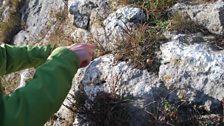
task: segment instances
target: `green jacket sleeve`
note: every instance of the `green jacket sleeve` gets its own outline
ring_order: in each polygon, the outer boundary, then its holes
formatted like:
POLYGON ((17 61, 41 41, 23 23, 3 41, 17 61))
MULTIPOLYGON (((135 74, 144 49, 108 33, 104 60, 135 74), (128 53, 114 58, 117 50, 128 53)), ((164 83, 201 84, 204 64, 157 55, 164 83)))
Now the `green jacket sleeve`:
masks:
POLYGON ((1 107, 0 109, 4 111, 2 115, 3 119, 3 126, 41 126, 48 120, 51 115, 57 111, 63 102, 66 96, 70 89, 73 77, 77 70, 79 65, 79 62, 76 55, 71 51, 65 48, 56 48, 48 58, 44 64, 40 65, 37 69, 33 79, 27 82, 26 86, 17 90, 9 96, 3 96, 1 102, 2 100, 2 104, 3 110, 1 107))
POLYGON ((36 67, 44 62, 53 50, 53 46, 35 46, 37 47, 29 46, 23 46, 17 47, 5 44, 1 45, 0 46, 0 60, 1 58, 0 65, 0 75, 2 75, 6 74, 20 70, 31 67, 36 67))

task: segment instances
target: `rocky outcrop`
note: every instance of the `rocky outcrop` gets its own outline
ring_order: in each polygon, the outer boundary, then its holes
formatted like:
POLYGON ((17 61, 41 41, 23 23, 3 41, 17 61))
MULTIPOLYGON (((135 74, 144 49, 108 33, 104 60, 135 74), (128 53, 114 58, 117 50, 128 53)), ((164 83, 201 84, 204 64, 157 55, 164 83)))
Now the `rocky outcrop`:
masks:
POLYGON ((218 1, 214 3, 194 5, 189 5, 182 3, 177 3, 171 10, 172 13, 180 12, 184 12, 188 14, 192 20, 196 22, 198 24, 204 27, 209 31, 214 34, 220 35, 224 35, 224 1, 222 0, 218 0, 218 1))
POLYGON ((68 2, 70 3, 69 4, 70 8, 69 7, 70 14, 74 15, 73 20, 74 18, 73 24, 78 28, 87 29, 90 25, 91 23, 95 18, 100 19, 105 19, 108 14, 110 8, 107 0, 88 0, 84 1, 80 0, 72 0, 68 2))
MULTIPOLYGON (((116 49, 116 45, 118 41, 119 42, 123 41, 124 37, 131 33, 136 27, 138 23, 142 23, 145 19, 146 21, 146 16, 142 9, 138 8, 130 7, 126 7, 118 8, 117 11, 111 13, 111 11, 116 8, 111 7, 110 1, 105 0, 95 1, 97 0, 80 1, 76 1, 70 0, 72 1, 69 1, 70 8, 70 12, 73 16, 74 15, 72 20, 74 20, 73 22, 76 27, 79 28, 83 29, 87 29, 87 31, 82 31, 85 35, 80 35, 77 33, 81 33, 74 31, 73 34, 74 38, 83 40, 82 39, 86 40, 86 35, 90 37, 87 38, 92 38, 102 45, 106 50, 111 50, 109 51, 116 49)), ((77 31, 80 31, 80 29, 77 29, 77 31)))
MULTIPOLYGON (((67 100, 65 100, 64 104, 56 115, 57 119, 53 124, 68 125, 82 125, 82 118, 88 118, 88 113, 84 114, 82 112, 91 108, 90 106, 94 106, 94 100, 98 98, 99 93, 113 94, 116 97, 132 99, 128 105, 128 109, 125 113, 130 119, 127 125, 134 126, 141 126, 145 124, 149 118, 148 112, 164 103, 164 98, 177 105, 179 105, 186 101, 209 113, 216 113, 220 114, 222 109, 221 101, 223 97, 222 88, 223 70, 223 60, 222 51, 217 51, 213 49, 211 45, 204 43, 210 43, 215 40, 206 39, 203 35, 197 37, 179 34, 181 35, 170 35, 171 40, 160 46, 160 52, 161 64, 158 75, 150 73, 146 70, 142 70, 131 67, 125 62, 115 62, 115 57, 111 54, 105 55, 96 59, 87 67, 78 71, 73 81, 73 86, 70 92, 67 100), (61 123, 63 119, 65 123, 61 123)), ((69 1, 70 11, 73 17, 71 19, 76 28, 72 34, 75 39, 80 39, 87 42, 91 38, 97 40, 105 49, 110 50, 116 49, 116 44, 122 42, 123 37, 136 28, 137 24, 143 22, 146 18, 145 13, 140 8, 128 7, 121 7, 110 14, 110 7, 107 1, 74 1, 69 1)), ((182 4, 174 6, 179 11, 187 12, 192 20, 206 28, 212 33, 219 35, 223 35, 222 22, 221 16, 216 16, 222 14, 222 8, 221 10, 222 0, 215 3, 200 5, 184 5, 182 4), (205 12, 214 16, 202 16, 205 12), (220 26, 218 30, 214 30, 215 26, 220 26)), ((90 119, 85 125, 92 124, 90 119)))
MULTIPOLYGON (((137 106, 143 109, 146 104, 155 101, 158 97, 156 96, 168 96, 171 101, 176 102, 180 99, 188 101, 199 106, 209 112, 221 113, 221 101, 224 97, 222 85, 223 79, 223 51, 214 50, 209 44, 199 43, 192 42, 191 44, 186 42, 186 40, 195 40, 186 35, 178 35, 173 37, 173 40, 161 45, 161 55, 162 63, 159 72, 159 76, 130 67, 125 62, 115 63, 113 55, 107 55, 94 60, 88 67, 79 71, 76 75, 74 81, 76 92, 78 92, 82 86, 85 93, 90 99, 94 99, 98 92, 105 92, 110 93, 114 92, 120 96, 129 97, 131 96, 134 99, 139 99, 143 102, 135 101, 139 103, 137 106)), ((133 117, 137 113, 132 113, 133 117)), ((142 120, 144 120, 141 115, 142 120)))
POLYGON ((25 7, 22 11, 22 18, 25 22, 25 29, 20 31, 15 37, 14 40, 14 44, 19 45, 23 45, 28 43, 31 44, 31 42, 36 43, 43 39, 48 31, 54 26, 55 21, 55 17, 54 17, 56 13, 61 11, 63 10, 65 6, 65 2, 62 0, 47 0, 49 1, 43 0, 31 0, 26 2, 26 6, 25 7))
POLYGON ((224 67, 223 62, 224 62, 223 51, 212 48, 209 45, 202 42, 200 43, 194 43, 192 44, 186 43, 187 35, 177 35, 175 39, 162 45, 161 44, 162 59, 162 63, 160 67, 159 74, 160 79, 162 80, 167 88, 171 90, 176 90, 178 96, 189 101, 200 103, 206 102, 205 97, 211 97, 207 100, 213 99, 213 105, 218 105, 218 100, 220 101, 224 98, 223 89, 223 77, 224 73, 223 68, 224 67))
MULTIPOLYGON (((117 61, 115 56, 111 54, 104 55, 95 59, 85 68, 79 69, 73 80, 73 85, 68 95, 60 109, 46 125, 62 126, 81 125, 83 119, 89 119, 88 112, 94 117, 98 111, 94 107, 106 101, 106 105, 100 108, 106 108, 111 111, 118 107, 121 113, 116 113, 117 118, 122 119, 120 125, 138 126, 149 125, 149 120, 165 120, 166 116, 171 110, 176 112, 184 102, 196 107, 188 111, 192 112, 196 108, 205 113, 222 114, 224 91, 223 84, 224 74, 223 67, 224 57, 222 48, 215 48, 216 35, 223 36, 224 12, 224 4, 223 0, 218 0, 217 2, 204 4, 192 5, 181 3, 176 4, 170 11, 171 13, 182 12, 187 14, 193 21, 207 29, 212 34, 209 36, 205 36, 201 33, 194 33, 187 35, 178 33, 165 35, 168 39, 164 41, 156 55, 160 62, 158 74, 145 70, 141 70, 133 67, 124 61, 117 61), (163 116, 160 116, 151 114, 155 111, 163 116), (178 106, 179 108, 172 108, 172 104, 178 106), (106 106, 112 106, 108 109, 106 106), (96 102, 97 99, 101 102, 96 102)), ((94 41, 108 51, 118 50, 116 45, 123 44, 123 40, 135 30, 139 25, 146 20, 146 13, 140 8, 128 6, 113 6, 110 0, 69 0, 68 4, 62 0, 29 0, 21 10, 22 18, 25 24, 25 28, 18 33, 14 38, 14 45, 49 43, 47 39, 49 34, 54 31, 57 26, 55 14, 60 11, 64 10, 67 4, 70 13, 68 16, 70 21, 62 25, 62 28, 70 27, 69 37, 73 37, 73 41, 84 42, 94 41), (72 22, 74 25, 67 24, 72 22)), ((21 84, 33 74, 26 70, 21 73, 21 84)), ((95 118, 90 118, 84 125, 91 125, 91 120, 98 120, 95 118)), ((7 8, 1 14, 3 19, 7 8)), ((117 123, 110 120, 112 125, 117 125, 117 123)), ((102 113, 103 116, 111 116, 112 114, 105 115, 102 113)))
POLYGON ((118 43, 122 43, 123 40, 124 42, 125 37, 123 36, 127 36, 132 33, 135 28, 136 30, 137 24, 143 23, 146 19, 146 16, 143 10, 139 8, 129 7, 125 7, 119 9, 115 12, 111 14, 103 21, 103 26, 105 27, 97 28, 94 24, 91 30, 91 31, 94 36, 102 45, 105 49, 110 50, 116 50, 116 46, 118 43))
MULTIPOLYGON (((77 92, 84 90, 84 91, 88 98, 86 99, 95 99, 96 95, 101 92, 108 93, 116 94, 120 97, 136 99, 130 103, 128 107, 133 106, 136 108, 144 108, 149 103, 155 101, 156 97, 161 96, 165 96, 167 92, 166 92, 165 88, 160 88, 161 84, 160 84, 157 76, 146 71, 146 70, 142 71, 138 69, 133 69, 132 67, 128 66, 126 62, 121 62, 117 64, 115 62, 114 55, 105 55, 94 60, 87 68, 79 70, 74 79, 74 91, 77 92)), ((139 111, 134 111, 130 108, 128 113, 131 118, 128 125, 133 126, 140 126, 144 125, 147 121, 147 117, 144 112, 140 113, 139 111)))
MULTIPOLYGON (((150 90, 154 87, 159 86, 155 84, 159 83, 158 82, 157 76, 149 73, 146 70, 142 71, 138 69, 133 69, 132 67, 128 66, 126 62, 121 62, 117 64, 115 62, 114 56, 112 55, 107 55, 103 56, 96 59, 86 68, 79 71, 74 79, 74 83, 76 86, 77 90, 80 84, 84 86, 84 89, 86 93, 89 97, 93 96, 98 92, 104 91, 109 93, 113 92, 119 95, 125 96, 142 97, 146 95, 150 94, 150 90)), ((154 98, 150 98, 148 99, 152 99, 154 98)))

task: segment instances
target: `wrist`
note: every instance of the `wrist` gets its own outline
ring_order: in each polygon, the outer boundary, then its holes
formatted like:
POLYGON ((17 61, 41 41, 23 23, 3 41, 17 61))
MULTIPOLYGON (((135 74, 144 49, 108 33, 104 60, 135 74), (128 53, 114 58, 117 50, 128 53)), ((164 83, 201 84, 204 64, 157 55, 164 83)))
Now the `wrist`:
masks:
POLYGON ((48 60, 54 59, 58 59, 62 60, 62 63, 64 59, 65 60, 69 62, 73 62, 74 65, 78 68, 80 65, 80 59, 78 55, 76 53, 69 49, 65 47, 59 47, 55 49, 48 58, 48 60))

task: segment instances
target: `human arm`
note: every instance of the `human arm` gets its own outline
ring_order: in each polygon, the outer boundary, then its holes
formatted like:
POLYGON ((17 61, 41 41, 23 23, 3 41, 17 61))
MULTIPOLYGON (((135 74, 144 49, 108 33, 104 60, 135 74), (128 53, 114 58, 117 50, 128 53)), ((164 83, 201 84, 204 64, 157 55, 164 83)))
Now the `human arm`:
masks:
POLYGON ((93 56, 88 56, 93 51, 85 51, 74 49, 58 48, 54 50, 45 63, 38 67, 33 80, 28 81, 26 86, 17 90, 9 96, 3 96, 2 102, 4 110, 3 117, 3 126, 41 126, 48 120, 51 115, 57 111, 65 98, 71 86, 71 83, 74 75, 77 70, 85 60, 85 59, 89 60, 93 56), (78 58, 82 56, 84 58, 78 58))
POLYGON ((54 48, 54 46, 49 46, 51 45, 45 46, 13 46, 5 44, 1 44, 3 45, 0 45, 0 60, 1 58, 0 65, 0 75, 2 75, 6 74, 20 70, 31 67, 36 67, 44 62, 53 50, 54 48))

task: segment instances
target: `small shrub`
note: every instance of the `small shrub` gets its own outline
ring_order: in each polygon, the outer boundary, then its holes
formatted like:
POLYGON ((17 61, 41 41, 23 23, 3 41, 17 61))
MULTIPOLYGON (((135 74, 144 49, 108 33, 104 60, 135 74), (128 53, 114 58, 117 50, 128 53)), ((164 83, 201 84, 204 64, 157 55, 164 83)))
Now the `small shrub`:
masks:
POLYGON ((151 118, 149 118, 149 124, 152 125, 159 126, 163 125, 170 126, 199 126, 218 125, 223 124, 223 119, 222 121, 223 116, 221 115, 215 114, 211 114, 207 112, 203 109, 198 106, 186 101, 179 101, 179 103, 176 103, 176 104, 169 101, 165 98, 161 98, 147 105, 148 108, 143 109, 150 115, 151 118), (211 115, 216 115, 215 118, 209 118, 213 116, 211 115))
MULTIPOLYGON (((129 104, 128 100, 122 99, 120 96, 103 92, 99 92, 95 97, 93 100, 89 99, 86 97, 80 96, 84 99, 80 100, 78 100, 78 104, 81 101, 82 105, 74 105, 77 107, 71 111, 75 112, 80 120, 80 124, 78 125, 83 125, 87 124, 93 126, 128 126, 129 124, 130 115, 128 114, 129 104)), ((70 108, 69 108, 70 110, 72 109, 70 108)))
POLYGON ((148 16, 148 23, 156 24, 154 23, 158 20, 163 20, 167 18, 166 13, 167 9, 168 9, 178 1, 176 0, 132 0, 134 1, 130 1, 130 3, 136 6, 143 8, 146 12, 148 16))
POLYGON ((52 12, 51 15, 54 19, 55 17, 55 23, 54 21, 55 28, 53 32, 49 34, 48 41, 52 43, 50 44, 55 44, 59 46, 64 46, 71 45, 75 41, 71 38, 69 33, 65 33, 64 28, 64 27, 67 22, 68 25, 67 19, 68 11, 67 7, 65 8, 64 9, 64 10, 57 12, 58 13, 52 12))
POLYGON ((162 35, 162 31, 160 27, 155 27, 149 26, 146 24, 144 25, 139 25, 137 29, 131 33, 127 32, 128 35, 127 36, 122 42, 118 42, 121 44, 117 44, 118 49, 113 52, 115 55, 115 59, 117 60, 121 60, 129 62, 130 64, 131 65, 140 69, 147 69, 148 71, 157 73, 160 65, 159 60, 156 56, 157 55, 156 52, 157 51, 159 50, 159 47, 162 41, 166 40, 164 36, 162 35))
POLYGON ((175 4, 177 0, 138 0, 136 1, 132 0, 126 1, 128 0, 122 0, 121 2, 125 4, 132 4, 132 6, 136 6, 141 8, 144 9, 147 15, 147 21, 142 25, 136 26, 138 27, 134 32, 126 30, 123 31, 126 32, 127 36, 124 40, 120 40, 120 44, 117 45, 118 49, 112 52, 115 54, 115 58, 118 60, 122 60, 127 61, 132 65, 135 67, 142 69, 146 69, 151 72, 158 72, 160 64, 159 65, 159 60, 156 56, 156 51, 160 50, 159 49, 160 44, 164 41, 165 41, 165 37, 162 34, 164 30, 166 30, 169 24, 168 18, 166 14, 167 10, 168 9, 173 5, 175 4))
POLYGON ((212 124, 223 124, 223 116, 216 114, 215 117, 206 112, 198 106, 186 101, 180 101, 177 103, 173 103, 167 100, 166 98, 162 97, 153 102, 148 103, 145 107, 141 108, 134 107, 131 103, 131 101, 123 98, 117 95, 110 93, 100 92, 92 99, 88 99, 85 93, 77 94, 73 97, 76 101, 74 109, 65 105, 69 109, 75 113, 76 113, 79 120, 79 125, 85 125, 85 124, 93 126, 129 126, 132 119, 137 118, 129 112, 131 110, 135 109, 133 110, 146 114, 146 115, 140 117, 148 120, 144 122, 144 126, 152 125, 159 126, 168 125, 166 126, 171 126, 175 125, 180 126, 200 126, 212 124))
POLYGON ((223 50, 224 48, 224 36, 216 36, 214 42, 215 48, 216 46, 218 50, 223 50))
POLYGON ((177 31, 179 33, 187 33, 185 34, 191 33, 195 33, 199 31, 200 31, 200 29, 201 27, 191 20, 189 16, 187 14, 183 13, 176 13, 175 15, 171 17, 170 22, 170 24, 168 26, 168 30, 173 31, 177 31))
POLYGON ((171 124, 178 125, 188 125, 195 126, 199 125, 199 118, 198 118, 200 114, 199 110, 196 110, 198 109, 193 107, 195 106, 186 102, 182 102, 178 105, 173 104, 166 100, 165 99, 165 103, 163 103, 165 111, 163 112, 167 113, 165 115, 165 120, 171 123, 171 124), (166 107, 167 105, 165 104, 168 104, 168 107, 166 107))

